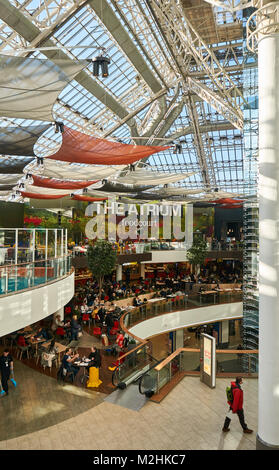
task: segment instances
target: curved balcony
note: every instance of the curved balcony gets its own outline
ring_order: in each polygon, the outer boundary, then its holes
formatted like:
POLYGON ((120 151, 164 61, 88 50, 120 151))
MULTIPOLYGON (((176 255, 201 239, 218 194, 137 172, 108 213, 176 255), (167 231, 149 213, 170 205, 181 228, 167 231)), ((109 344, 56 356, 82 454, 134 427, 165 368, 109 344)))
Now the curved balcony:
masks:
POLYGON ((72 269, 72 255, 65 255, 60 257, 43 260, 39 260, 34 262, 6 265, 0 266, 0 298, 4 295, 16 293, 25 289, 29 289, 55 281, 70 273, 72 269))
MULTIPOLYGON (((123 382, 127 384, 133 381, 134 376, 140 377, 140 393, 150 392, 155 393, 154 400, 160 401, 185 374, 199 375, 200 357, 200 349, 186 348, 180 348, 163 361, 155 361, 152 355, 152 336, 163 332, 215 322, 231 319, 238 319, 242 317, 242 294, 237 288, 227 300, 217 305, 211 301, 205 306, 198 303, 198 296, 193 296, 197 302, 196 308, 189 308, 189 299, 186 295, 167 299, 153 299, 149 304, 134 308, 124 313, 120 322, 123 330, 136 341, 135 348, 122 356, 113 374, 113 382, 115 386, 123 382), (163 330, 156 330, 160 324, 165 323, 163 330), (150 326, 159 319, 155 329, 150 326), (145 323, 146 327, 141 328, 145 323)), ((224 376, 229 377, 239 373, 244 376, 257 376, 255 369, 251 364, 258 356, 258 350, 223 350, 217 350, 217 376, 224 376)))
POLYGON ((58 311, 68 303, 74 294, 74 271, 72 267, 72 255, 67 254, 67 233, 61 229, 0 229, 0 336, 3 336, 40 320, 58 311))

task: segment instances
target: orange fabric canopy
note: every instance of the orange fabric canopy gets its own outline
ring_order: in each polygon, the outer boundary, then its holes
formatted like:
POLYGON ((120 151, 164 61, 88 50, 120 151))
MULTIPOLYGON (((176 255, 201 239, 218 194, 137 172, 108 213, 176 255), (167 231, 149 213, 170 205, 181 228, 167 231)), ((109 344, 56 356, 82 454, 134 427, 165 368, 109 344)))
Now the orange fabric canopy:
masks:
POLYGON ((70 194, 54 195, 40 194, 27 192, 21 191, 22 196, 27 198, 38 199, 57 199, 62 198, 69 195, 70 194))
POLYGON ((63 189, 81 189, 89 186, 97 182, 99 180, 95 181, 75 181, 56 179, 38 176, 39 175, 32 174, 33 181, 33 185, 46 188, 63 189))
POLYGON ((101 201, 107 200, 108 198, 107 197, 101 198, 92 197, 88 196, 79 195, 75 195, 71 198, 75 200, 76 200, 92 202, 101 201))
POLYGON ((104 139, 96 138, 76 131, 65 126, 62 136, 62 144, 57 153, 45 158, 70 162, 90 164, 113 165, 129 164, 135 162, 158 152, 170 148, 170 146, 163 147, 161 146, 151 146, 133 145, 114 142, 104 139))

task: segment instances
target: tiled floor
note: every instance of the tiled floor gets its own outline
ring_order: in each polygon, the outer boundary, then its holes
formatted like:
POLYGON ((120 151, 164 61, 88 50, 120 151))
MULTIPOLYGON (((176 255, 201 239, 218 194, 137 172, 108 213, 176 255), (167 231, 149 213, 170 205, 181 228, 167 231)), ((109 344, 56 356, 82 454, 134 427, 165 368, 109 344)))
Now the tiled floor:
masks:
POLYGON ((250 435, 243 434, 237 417, 231 422, 231 431, 224 435, 221 430, 227 410, 225 392, 229 379, 218 379, 216 388, 211 390, 194 377, 185 377, 167 397, 159 404, 148 402, 138 412, 103 400, 105 396, 98 392, 88 391, 69 385, 61 386, 54 380, 16 361, 15 367, 18 386, 10 389, 9 396, 0 398, 0 449, 63 449, 80 449, 84 450, 103 449, 142 449, 146 450, 159 449, 183 449, 187 450, 220 449, 255 450, 257 423, 257 395, 258 381, 254 379, 244 379, 244 407, 247 424, 255 431, 250 435))

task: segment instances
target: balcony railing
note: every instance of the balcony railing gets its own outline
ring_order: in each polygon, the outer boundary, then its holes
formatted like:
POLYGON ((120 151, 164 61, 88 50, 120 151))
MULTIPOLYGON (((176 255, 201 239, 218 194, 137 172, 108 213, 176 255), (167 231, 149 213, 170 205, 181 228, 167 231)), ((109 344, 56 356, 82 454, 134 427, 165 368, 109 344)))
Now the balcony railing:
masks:
POLYGON ((57 258, 51 258, 44 260, 40 260, 33 262, 10 265, 6 265, 0 266, 0 295, 6 295, 10 293, 16 292, 35 287, 58 279, 70 273, 72 266, 72 255, 65 255, 57 258))

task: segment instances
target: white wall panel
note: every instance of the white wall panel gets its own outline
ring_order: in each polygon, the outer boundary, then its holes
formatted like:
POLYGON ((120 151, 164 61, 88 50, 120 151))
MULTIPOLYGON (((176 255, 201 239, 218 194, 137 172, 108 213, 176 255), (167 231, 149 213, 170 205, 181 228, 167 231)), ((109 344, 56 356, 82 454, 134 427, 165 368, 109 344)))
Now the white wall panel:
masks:
POLYGON ((74 294, 74 272, 70 276, 44 286, 9 295, 0 299, 0 337, 38 321, 52 314, 67 304, 74 294))
POLYGON ((129 331, 136 336, 142 339, 146 339, 152 336, 174 330, 201 324, 211 323, 224 320, 241 318, 243 315, 243 302, 234 302, 236 303, 231 303, 209 306, 163 314, 140 323, 129 329, 129 331))

